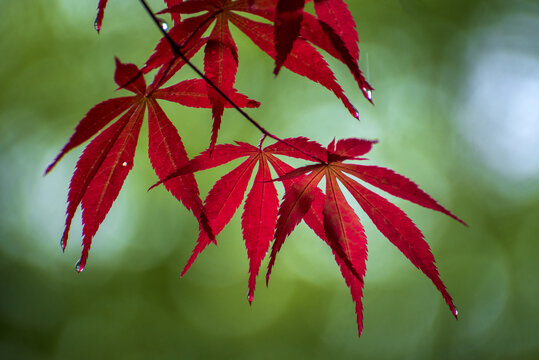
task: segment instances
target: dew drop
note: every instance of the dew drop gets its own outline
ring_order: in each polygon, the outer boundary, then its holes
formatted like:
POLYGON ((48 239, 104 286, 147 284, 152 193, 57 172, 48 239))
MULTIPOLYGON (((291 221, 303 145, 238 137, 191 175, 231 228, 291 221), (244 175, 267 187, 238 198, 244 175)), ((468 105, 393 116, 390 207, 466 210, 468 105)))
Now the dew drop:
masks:
POLYGON ((65 251, 66 246, 66 242, 64 236, 62 236, 60 240, 60 244, 62 251, 65 251))
POLYGON ((164 20, 160 18, 158 18, 158 20, 159 24, 162 29, 162 30, 167 31, 169 30, 169 26, 167 22, 164 20))
POLYGON ((370 89, 364 88, 363 89, 364 93, 365 92, 368 99, 370 102, 372 99, 372 91, 370 89))
POLYGON ((360 116, 359 112, 356 107, 352 106, 352 107, 354 111, 353 117, 354 116, 358 121, 360 117, 360 116))
POLYGON ((455 317, 458 317, 459 312, 456 306, 454 306, 454 309, 453 313, 455 317))
POLYGON ((251 290, 249 290, 248 293, 247 298, 249 302, 250 306, 251 305, 254 299, 254 292, 251 290))
POLYGON ((80 258, 75 265, 75 268, 78 273, 82 272, 83 270, 84 272, 84 266, 82 266, 82 261, 80 258))
POLYGON ((125 167, 129 164, 127 162, 123 162, 122 165, 124 167, 125 167))

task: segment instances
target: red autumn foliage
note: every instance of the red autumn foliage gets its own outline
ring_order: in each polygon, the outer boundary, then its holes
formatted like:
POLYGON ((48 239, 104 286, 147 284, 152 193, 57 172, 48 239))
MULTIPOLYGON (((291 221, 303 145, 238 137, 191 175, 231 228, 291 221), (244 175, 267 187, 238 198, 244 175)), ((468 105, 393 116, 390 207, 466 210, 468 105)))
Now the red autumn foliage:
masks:
MULTIPOLYGON (((286 239, 303 220, 331 249, 356 305, 358 329, 361 335, 363 314, 362 297, 367 256, 367 241, 361 221, 342 191, 348 192, 380 232, 432 281, 456 317, 458 312, 438 273, 432 253, 421 232, 402 210, 365 186, 373 186, 390 194, 462 221, 440 205, 409 179, 383 167, 359 164, 376 142, 352 138, 332 142, 326 147, 304 137, 280 139, 268 132, 239 108, 257 108, 260 104, 234 89, 239 59, 238 49, 230 31, 231 24, 239 29, 260 49, 275 60, 275 75, 284 67, 331 90, 354 117, 359 117, 317 47, 347 67, 364 95, 371 102, 371 88, 358 66, 359 50, 355 22, 344 0, 314 0, 315 15, 304 10, 305 4, 313 0, 165 0, 166 9, 160 12, 170 14, 174 24, 161 40, 142 68, 116 60, 115 83, 135 95, 109 99, 94 106, 78 124, 73 135, 46 171, 47 174, 67 152, 91 139, 78 161, 69 189, 65 228, 61 243, 65 249, 72 220, 79 205, 82 209, 83 233, 83 250, 76 270, 84 270, 92 241, 121 189, 125 179, 133 166, 133 159, 142 122, 147 112, 149 135, 149 159, 161 184, 195 216, 199 224, 199 238, 182 273, 182 277, 199 255, 229 223, 237 209, 244 203, 241 225, 249 262, 248 301, 253 301, 257 276, 262 262, 271 247, 266 278, 267 284, 278 253, 286 239), (176 129, 157 101, 166 100, 183 106, 212 109, 213 123, 209 149, 190 160, 176 129), (241 142, 216 145, 225 108, 235 108, 265 134, 257 147, 241 142), (202 203, 194 173, 223 165, 241 158, 242 162, 216 182, 202 203), (189 60, 204 47, 204 61, 202 79, 187 80, 163 87, 185 65, 194 66, 189 60), (288 165, 280 157, 292 157, 313 163, 297 168, 288 165), (153 69, 158 70, 151 85, 147 86, 144 76, 153 69), (278 141, 263 148, 262 143, 268 136, 278 141), (282 184, 284 195, 280 202, 276 184, 282 184), (256 169, 251 189, 246 189, 256 169), (325 179, 325 191, 318 185, 325 179)), ((95 27, 97 31, 101 30, 107 0, 99 0, 95 27)))
MULTIPOLYGON (((80 204, 83 212, 83 251, 77 267, 80 272, 84 269, 92 240, 111 207, 119 192, 127 175, 133 166, 133 160, 138 137, 146 108, 148 109, 149 137, 149 158, 158 177, 164 177, 189 160, 178 132, 159 105, 156 99, 164 99, 186 106, 205 108, 211 107, 207 89, 203 80, 187 80, 163 89, 156 88, 154 83, 147 88, 141 71, 134 64, 123 64, 116 59, 115 81, 119 87, 134 92, 134 96, 109 99, 95 106, 80 122, 71 138, 51 165, 47 168, 46 173, 70 150, 94 136, 113 120, 123 113, 120 118, 97 136, 87 147, 79 160, 70 185, 66 223, 61 242, 65 249, 71 223, 77 209, 80 204)), ((187 175, 168 185, 167 189, 188 209, 194 213, 206 235, 213 237, 203 213, 197 183, 192 175, 187 175)), ((259 103, 233 91, 231 95, 236 103, 245 107, 258 107, 259 103)))

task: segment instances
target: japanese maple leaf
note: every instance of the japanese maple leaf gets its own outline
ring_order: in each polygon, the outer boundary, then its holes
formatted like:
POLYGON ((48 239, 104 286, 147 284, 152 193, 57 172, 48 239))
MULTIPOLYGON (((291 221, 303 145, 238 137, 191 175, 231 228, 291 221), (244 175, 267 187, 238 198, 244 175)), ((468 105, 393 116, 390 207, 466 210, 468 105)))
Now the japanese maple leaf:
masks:
MULTIPOLYGON (((163 179, 152 187, 165 183, 177 177, 212 168, 219 166, 242 157, 247 157, 244 161, 218 181, 209 192, 204 205, 204 212, 208 218, 212 229, 215 235, 219 234, 230 220, 243 201, 249 181, 256 166, 258 169, 251 189, 247 195, 242 216, 242 230, 249 261, 248 301, 252 302, 254 295, 256 280, 261 263, 269 248, 277 221, 279 201, 276 189, 270 173, 270 166, 279 174, 283 174, 292 168, 275 157, 269 146, 263 149, 239 141, 236 145, 227 144, 216 146, 213 151, 207 150, 173 173, 163 179)), ((182 273, 182 277, 200 254, 211 241, 201 232, 196 246, 182 273)), ((297 146, 302 146, 308 151, 311 142, 301 140, 292 142, 297 146)), ((284 181, 285 188, 289 185, 288 181, 284 181)), ((350 262, 346 261, 344 265, 351 266, 350 262)))
MULTIPOLYGON (((323 49, 340 60, 343 58, 332 44, 328 36, 312 15, 308 15, 305 31, 306 35, 293 43, 287 51, 286 60, 275 51, 274 28, 271 24, 250 19, 240 14, 245 13, 268 19, 275 18, 275 1, 256 2, 255 6, 250 6, 248 0, 186 0, 163 11, 167 13, 192 14, 193 16, 183 19, 170 30, 169 35, 184 54, 189 59, 204 46, 204 70, 206 77, 226 95, 230 90, 235 82, 238 64, 238 51, 230 30, 230 22, 246 35, 263 51, 290 70, 322 85, 333 92, 339 98, 354 117, 358 117, 357 111, 345 95, 328 65, 321 55, 309 42, 323 49), (206 39, 201 36, 212 26, 210 34, 206 39)), ((169 43, 169 39, 162 39, 151 57, 147 61, 143 71, 147 72, 165 64, 173 64, 167 76, 171 76, 176 72, 175 62, 183 60, 176 56, 169 43)), ((214 147, 221 122, 223 104, 227 101, 208 84, 214 121, 213 132, 210 148, 214 147)), ((365 81, 361 88, 372 89, 365 81)), ((357 67, 357 74, 362 74, 357 67)))
MULTIPOLYGON (((361 300, 367 250, 366 237, 360 220, 346 200, 341 189, 343 185, 348 190, 380 232, 391 242, 420 270, 433 282, 456 317, 458 312, 438 273, 432 253, 421 232, 402 210, 360 183, 355 178, 402 198, 427 208, 441 212, 463 223, 461 220, 440 205, 410 180, 388 169, 375 166, 343 163, 348 160, 363 160, 362 156, 370 150, 374 142, 360 139, 346 139, 336 142, 332 142, 325 150, 320 144, 316 150, 317 157, 321 159, 319 163, 292 170, 280 176, 280 180, 293 181, 293 185, 287 189, 280 207, 267 274, 268 280, 278 252, 286 239, 302 218, 314 230, 316 234, 329 244, 339 244, 345 257, 334 251, 343 275, 355 301, 359 333, 362 331, 362 307, 361 300), (325 195, 319 190, 318 185, 324 177, 326 183, 325 195), (352 263, 353 269, 342 265, 347 260, 352 263)), ((269 147, 267 151, 312 161, 312 157, 296 150, 283 143, 277 143, 269 147)), ((312 142, 313 149, 317 146, 312 142)))
POLYGON ((343 63, 349 68, 365 97, 372 102, 372 88, 363 76, 358 64, 359 57, 358 38, 355 21, 344 1, 340 0, 314 0, 314 6, 316 13, 316 18, 303 10, 305 4, 313 0, 261 0, 255 2, 257 8, 266 10, 258 14, 275 22, 274 29, 276 60, 274 73, 277 74, 292 48, 295 41, 302 38, 321 48, 343 63), (275 14, 267 10, 275 8, 275 14))
MULTIPOLYGON (((160 179, 188 162, 188 158, 179 134, 158 103, 157 99, 169 100, 185 106, 205 108, 212 107, 204 80, 187 80, 163 89, 158 88, 155 83, 147 87, 141 71, 134 64, 123 64, 116 58, 116 70, 114 78, 119 87, 134 92, 133 96, 109 99, 93 107, 79 123, 69 141, 46 171, 47 174, 65 154, 99 133, 87 146, 80 158, 70 184, 65 228, 61 241, 62 249, 65 249, 71 224, 77 208, 81 203, 83 227, 83 247, 82 254, 77 266, 77 271, 82 271, 85 266, 92 240, 120 191, 126 177, 133 166, 133 160, 136 146, 145 111, 148 110, 149 141, 149 158, 156 173, 160 179), (119 116, 120 118, 102 132, 105 126, 119 116)), ((192 173, 167 182, 166 187, 187 209, 191 210, 199 222, 202 234, 213 239, 213 235, 203 212, 197 184, 192 173)), ((236 103, 245 107, 256 107, 260 104, 248 99, 244 96, 233 91, 231 95, 236 103)))
MULTIPOLYGON (((98 7, 98 12, 96 18, 94 22, 94 26, 95 30, 99 33, 101 29, 104 16, 105 9, 107 5, 108 0, 99 0, 98 7)), ((184 0, 164 0, 165 4, 169 7, 176 5, 182 2, 184 0)), ((175 23, 181 21, 181 16, 180 18, 179 14, 175 14, 171 17, 175 23)))

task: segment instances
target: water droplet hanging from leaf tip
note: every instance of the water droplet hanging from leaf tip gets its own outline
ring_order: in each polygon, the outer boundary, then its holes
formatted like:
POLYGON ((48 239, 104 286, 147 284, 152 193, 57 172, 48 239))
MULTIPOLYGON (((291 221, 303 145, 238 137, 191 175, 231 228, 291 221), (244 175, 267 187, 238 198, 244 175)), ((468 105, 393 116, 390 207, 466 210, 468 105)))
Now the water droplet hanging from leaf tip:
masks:
POLYGON ((75 268, 78 273, 82 273, 80 272, 84 271, 84 266, 82 266, 82 259, 79 259, 75 265, 75 268))
POLYGON ((372 90, 365 88, 363 88, 363 90, 365 93, 369 101, 373 100, 372 99, 372 90))

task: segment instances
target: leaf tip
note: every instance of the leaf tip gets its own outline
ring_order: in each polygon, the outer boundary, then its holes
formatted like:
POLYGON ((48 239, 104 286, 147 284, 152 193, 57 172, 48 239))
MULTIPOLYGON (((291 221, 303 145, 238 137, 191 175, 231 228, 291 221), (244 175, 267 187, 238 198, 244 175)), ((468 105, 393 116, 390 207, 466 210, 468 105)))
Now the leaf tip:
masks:
POLYGON ((354 118, 359 121, 360 119, 359 110, 358 112, 357 108, 352 105, 350 106, 352 107, 354 112, 353 113, 354 118))
POLYGON ((450 213, 449 216, 456 220, 460 223, 466 227, 470 227, 469 226, 466 222, 462 220, 458 217, 450 213))
POLYGON ((65 235, 63 235, 60 240, 60 244, 62 252, 65 252, 66 245, 67 243, 65 235))
POLYGON ((261 103, 255 100, 250 100, 252 99, 248 100, 247 107, 252 108, 259 108, 261 104, 261 103))
POLYGON ((43 175, 44 176, 48 175, 56 165, 61 159, 65 153, 65 146, 64 148, 57 156, 47 167, 43 175))
POLYGON ((282 66, 282 64, 276 64, 276 65, 273 71, 274 76, 277 77, 279 73, 282 66))
POLYGON ((165 181, 161 180, 157 182, 156 183, 149 187, 147 191, 149 192, 151 190, 160 185, 165 181))
POLYGON ((54 163, 49 164, 43 174, 43 176, 49 175, 48 174, 53 168, 56 163, 56 161, 52 162, 54 163))
POLYGON ((98 35, 100 34, 101 26, 101 22, 100 22, 98 17, 97 17, 94 22, 94 28, 98 35))
POLYGON ((248 301, 250 306, 252 306, 252 303, 254 299, 254 291, 253 289, 249 289, 247 296, 248 301))
POLYGON ((364 87, 363 86, 362 91, 366 99, 373 105, 374 105, 373 98, 373 89, 371 88, 364 87))
POLYGON ((456 320, 458 320, 458 317, 459 313, 458 308, 454 305, 456 304, 452 303, 452 312, 456 320))
POLYGON ((77 262, 75 265, 75 269, 77 273, 82 273, 80 272, 84 271, 86 260, 81 257, 77 262))
POLYGON ((265 278, 266 286, 267 288, 269 285, 269 280, 271 272, 271 268, 268 268, 268 270, 266 274, 266 280, 265 278))

